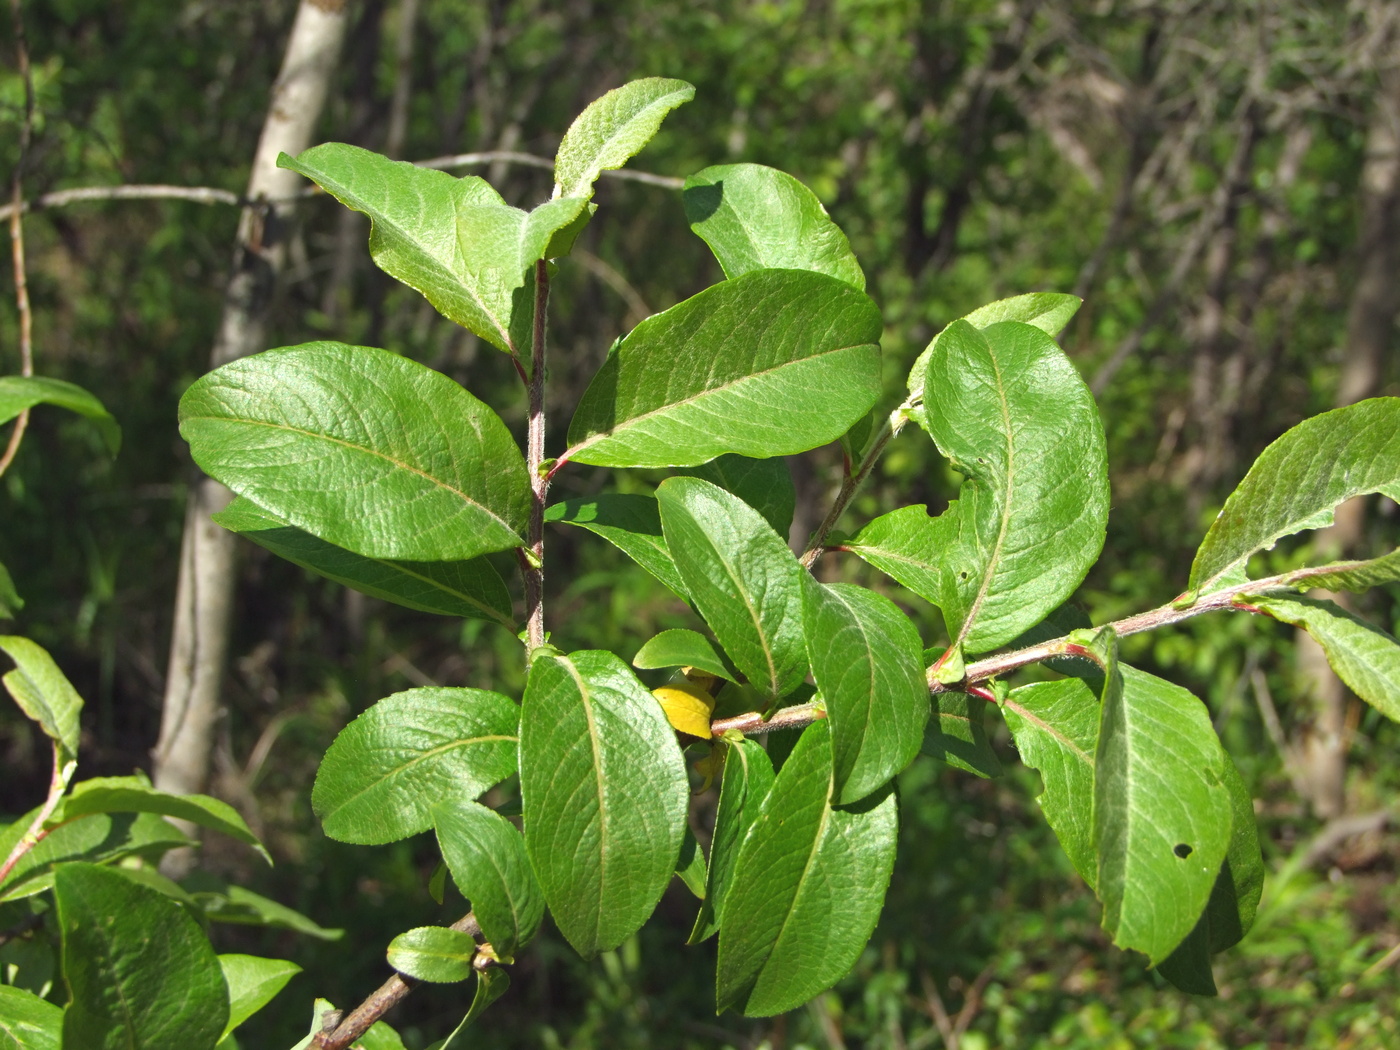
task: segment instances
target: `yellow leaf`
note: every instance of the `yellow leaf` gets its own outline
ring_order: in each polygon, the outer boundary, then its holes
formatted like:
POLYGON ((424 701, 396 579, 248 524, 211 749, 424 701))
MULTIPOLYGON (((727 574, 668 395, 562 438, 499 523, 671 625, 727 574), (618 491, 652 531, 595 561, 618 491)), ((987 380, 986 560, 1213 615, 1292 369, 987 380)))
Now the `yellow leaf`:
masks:
POLYGON ((710 720, 715 700, 701 687, 685 682, 679 682, 666 685, 654 690, 653 695, 657 697, 671 725, 680 732, 705 739, 711 738, 710 720))

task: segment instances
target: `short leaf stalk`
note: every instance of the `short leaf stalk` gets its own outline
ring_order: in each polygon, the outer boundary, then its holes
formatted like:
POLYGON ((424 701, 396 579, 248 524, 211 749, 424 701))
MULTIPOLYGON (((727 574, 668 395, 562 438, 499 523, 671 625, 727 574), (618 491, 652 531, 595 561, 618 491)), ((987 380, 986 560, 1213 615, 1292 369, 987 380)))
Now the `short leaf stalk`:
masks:
POLYGON ((23 857, 48 835, 44 825, 61 801, 76 768, 76 760, 64 761, 61 746, 55 741, 53 748, 53 768, 49 791, 45 801, 29 827, 0 867, 0 881, 4 880, 23 857))

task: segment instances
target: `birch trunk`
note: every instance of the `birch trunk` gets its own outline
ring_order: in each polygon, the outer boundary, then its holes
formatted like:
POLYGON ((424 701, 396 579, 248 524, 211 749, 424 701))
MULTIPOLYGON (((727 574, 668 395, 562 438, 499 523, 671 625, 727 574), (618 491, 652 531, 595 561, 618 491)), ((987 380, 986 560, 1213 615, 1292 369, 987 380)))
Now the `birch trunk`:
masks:
MULTIPOLYGON (((309 146, 336 66, 345 30, 346 0, 301 0, 255 153, 246 196, 253 204, 243 210, 219 329, 209 360, 212 369, 264 348, 266 313, 284 256, 293 195, 302 187, 300 177, 275 165, 280 152, 295 154, 309 146)), ((220 713, 220 689, 227 653, 235 575, 234 536, 210 522, 210 515, 227 506, 232 494, 217 482, 202 476, 191 489, 182 541, 174 620, 159 739, 153 754, 154 785, 163 790, 180 793, 201 792, 207 784, 216 721, 220 713)), ((171 854, 169 866, 177 875, 191 866, 191 856, 171 854)))

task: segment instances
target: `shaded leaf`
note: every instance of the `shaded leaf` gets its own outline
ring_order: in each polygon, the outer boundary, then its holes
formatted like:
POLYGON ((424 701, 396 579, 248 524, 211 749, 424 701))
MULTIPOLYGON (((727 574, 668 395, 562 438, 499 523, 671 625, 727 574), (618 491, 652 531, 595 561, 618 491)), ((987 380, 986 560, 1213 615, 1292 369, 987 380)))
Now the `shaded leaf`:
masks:
POLYGON ((770 698, 785 696, 798 686, 807 675, 808 663, 802 627, 802 588, 806 575, 784 541, 756 511, 732 494, 698 478, 676 477, 665 480, 657 490, 664 536, 692 600, 731 659, 752 685, 770 698))
POLYGON ((607 539, 681 598, 688 599, 688 593, 665 544, 656 499, 650 496, 627 494, 607 494, 590 499, 568 500, 546 508, 545 520, 581 527, 607 539))
POLYGON ((728 279, 762 268, 805 269, 825 273, 864 291, 865 277, 842 230, 831 220, 817 196, 799 180, 775 168, 749 163, 711 166, 687 178, 683 191, 683 202, 690 227, 710 246, 728 279))
POLYGON ((292 977, 301 972, 302 968, 296 964, 288 961, 241 954, 225 954, 217 956, 228 990, 229 1016, 222 1036, 226 1036, 274 998, 292 977))
POLYGON ((232 362, 196 381, 180 401, 181 431, 201 468, 272 514, 335 545, 368 557, 431 561, 456 561, 521 545, 530 497, 529 480, 519 448, 495 413, 448 377, 388 351, 328 342, 271 350, 232 362))
POLYGON ((1282 435, 1262 452, 1212 524, 1193 561, 1188 589, 1198 593, 1245 581, 1248 559, 1256 552, 1269 549, 1283 536, 1332 524, 1334 507, 1353 496, 1377 491, 1400 500, 1400 398, 1373 398, 1309 418, 1282 435))
POLYGON ((57 1006, 27 991, 0 983, 0 1050, 60 1050, 64 1012, 57 1006))
POLYGON ((73 412, 91 420, 99 432, 109 452, 116 456, 121 444, 121 430, 116 421, 97 398, 81 387, 62 380, 40 377, 0 376, 0 425, 10 421, 26 409, 42 404, 50 404, 73 412))
POLYGON ((607 93, 590 104, 573 122, 560 143, 555 162, 556 196, 586 198, 592 197, 594 183, 602 171, 620 168, 650 141, 669 111, 694 98, 695 88, 686 81, 652 76, 632 81, 607 93))
POLYGON ((326 941, 340 940, 344 930, 323 927, 301 913, 239 885, 233 885, 208 872, 196 871, 183 881, 183 888, 187 890, 206 919, 225 923, 285 929, 326 941))
POLYGON ((564 656, 539 656, 532 664, 523 700, 520 745, 520 777, 527 852, 557 926, 572 946, 587 958, 618 946, 647 920, 674 872, 686 823, 689 787, 680 749, 659 705, 621 660, 608 652, 590 651, 564 656))
POLYGON ((457 887, 470 902, 484 935, 502 961, 510 962, 517 950, 533 938, 544 913, 544 899, 528 860, 521 834, 507 821, 492 810, 473 802, 434 806, 432 815, 439 846, 457 887))
POLYGON ((507 586, 488 560, 412 562, 365 557, 340 548, 293 526, 245 498, 238 496, 228 508, 212 516, 216 523, 247 538, 286 560, 371 596, 425 612, 487 620, 514 628, 513 609, 507 586))
POLYGON ((387 960, 394 969, 410 977, 433 983, 453 983, 464 980, 473 973, 472 963, 476 955, 477 943, 469 933, 445 927, 428 926, 413 929, 395 937, 387 949, 387 960))
POLYGON ((706 858, 691 830, 687 827, 682 842, 681 852, 676 868, 676 875, 687 888, 698 898, 703 900, 705 896, 707 880, 706 858))
POLYGON ((897 827, 895 797, 888 789, 851 808, 835 809, 828 804, 834 786, 830 731, 825 719, 809 726, 779 773, 760 814, 744 840, 722 908, 717 969, 717 1007, 735 1007, 748 1016, 769 1016, 796 1007, 844 976, 860 955, 875 928, 893 865, 897 827))
POLYGON ((26 716, 38 723, 45 734, 59 746, 64 764, 75 759, 79 743, 79 714, 84 702, 46 650, 29 639, 17 636, 0 636, 0 649, 15 662, 16 667, 3 676, 5 686, 26 716))
POLYGON ((683 629, 670 629, 659 633, 645 643, 632 659, 633 666, 643 669, 654 669, 672 667, 689 667, 732 682, 736 681, 736 675, 722 655, 704 635, 694 631, 683 629))
POLYGON ((755 459, 730 453, 685 471, 687 475, 699 477, 732 493, 758 511, 780 536, 786 538, 790 531, 796 503, 796 491, 786 462, 779 458, 755 459))
POLYGON ((324 756, 312 791, 312 805, 328 836, 347 843, 376 844, 391 842, 432 827, 432 807, 447 800, 471 800, 515 771, 519 708, 502 694, 477 689, 430 687, 399 692, 378 702, 343 729, 324 756))
POLYGON ((347 206, 371 217, 369 249, 376 264, 387 273, 424 294, 438 311, 503 351, 520 351, 515 336, 533 314, 532 283, 525 274, 549 249, 555 233, 577 222, 586 211, 581 199, 552 200, 528 213, 509 206, 485 180, 473 176, 459 177, 393 160, 355 146, 330 142, 307 150, 295 158, 280 154, 278 164, 311 179, 347 206))
MULTIPOLYGON (((99 863, 133 855, 156 861, 168 849, 192 844, 192 840, 162 818, 151 814, 120 813, 85 816, 53 829, 33 849, 23 855, 0 885, 0 901, 20 899, 43 891, 51 887, 54 868, 69 861, 83 860, 99 863)), ((0 832, 0 857, 8 856, 13 847, 38 814, 36 808, 0 832)))
POLYGON ((812 673, 825 704, 830 729, 834 768, 833 804, 855 803, 884 785, 918 756, 929 714, 929 691, 923 668, 921 641, 913 624, 890 600, 867 589, 847 584, 823 585, 804 573, 804 630, 812 673))
POLYGON ((510 985, 509 975, 505 970, 493 967, 476 972, 476 988, 471 1005, 467 1014, 447 1039, 433 1045, 429 1050, 471 1050, 465 1035, 467 1030, 491 1004, 503 995, 510 985))
POLYGON ((699 913, 687 943, 697 944, 714 935, 720 928, 720 912, 727 895, 738 855, 749 829, 757 818, 775 779, 773 764, 764 748, 754 740, 742 739, 726 745, 726 755, 711 844, 706 888, 699 913))
POLYGON ((1297 570, 1287 575, 1289 584, 1302 588, 1316 588, 1332 591, 1344 590, 1360 593, 1373 587, 1400 581, 1400 549, 1378 558, 1338 562, 1297 570))
POLYGON ((63 1015, 63 1045, 95 1050, 166 1050, 170 1047, 212 1048, 222 1035, 229 1015, 228 991, 218 959, 200 927, 179 904, 104 867, 72 862, 55 871, 54 889, 58 918, 62 933, 64 978, 72 997, 63 1015))
POLYGON ((25 603, 16 590, 11 576, 4 564, 0 562, 0 618, 13 617, 22 609, 25 603))
POLYGON ((1000 760, 991 745, 985 729, 986 700, 957 690, 939 692, 932 695, 932 711, 922 743, 921 752, 952 766, 985 778, 1000 777, 1003 771, 1000 760))
POLYGON ((1400 643, 1387 632, 1330 601, 1304 597, 1290 598, 1254 596, 1244 600, 1277 620, 1306 629, 1324 650, 1329 663, 1340 679, 1360 697, 1393 721, 1400 721, 1400 643))
POLYGON ((593 465, 642 467, 693 466, 728 452, 761 459, 804 451, 837 439, 874 405, 880 391, 879 340, 882 328, 879 311, 863 293, 827 275, 795 270, 761 270, 726 281, 640 323, 609 356, 584 393, 571 424, 565 458, 593 465))

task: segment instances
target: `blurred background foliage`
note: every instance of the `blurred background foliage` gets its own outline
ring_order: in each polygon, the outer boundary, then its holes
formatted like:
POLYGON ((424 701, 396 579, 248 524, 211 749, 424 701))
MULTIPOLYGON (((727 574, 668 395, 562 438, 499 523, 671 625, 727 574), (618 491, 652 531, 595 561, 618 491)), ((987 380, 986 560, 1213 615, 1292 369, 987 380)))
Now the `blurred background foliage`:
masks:
MULTIPOLYGON (((1362 351, 1347 332, 1358 290, 1378 274, 1400 288, 1400 263, 1372 244, 1400 208, 1383 180, 1400 134, 1400 14, 1389 0, 611 0, 358 0, 320 136, 419 159, 482 149, 551 155, 573 115, 600 93, 638 75, 682 76, 699 89, 632 166, 674 177, 736 159, 774 165, 806 181, 849 235, 885 316, 888 405, 897 404, 913 357, 945 323, 994 298, 1040 289, 1073 290, 1087 301, 1061 341, 1101 398, 1115 495, 1106 551, 1076 599, 1098 623, 1168 600, 1183 588, 1195 543, 1254 455, 1297 420, 1357 396, 1399 393, 1392 305, 1368 388, 1344 390, 1362 351)), ((1400 1045, 1398 843, 1386 830, 1400 778, 1392 760, 1400 729, 1348 700, 1345 805, 1331 812, 1311 801, 1299 756, 1318 716, 1289 631, 1251 618, 1212 618, 1125 643, 1127 659, 1186 684, 1205 699, 1255 794, 1271 875, 1257 929, 1218 965, 1219 1000, 1188 998, 1106 943, 1091 894, 1076 879, 1034 804, 1038 777, 1009 760, 1006 778, 984 782, 921 758, 902 779, 903 842, 882 925, 852 975, 801 1011, 763 1022, 713 1016, 713 946, 682 948, 695 903, 677 883, 648 927, 621 950, 585 965, 548 932, 514 969, 512 992, 490 1012, 479 1037, 501 1047, 1379 1047, 1400 1045)), ((126 445, 112 461, 83 422, 40 408, 18 461, 1 482, 0 555, 28 602, 16 627, 50 648, 86 697, 83 776, 147 769, 158 726, 184 498, 194 473, 174 424, 178 395, 207 366, 239 213, 233 207, 121 200, 40 211, 26 220, 39 373, 86 385, 120 418, 126 445)), ((213 793, 237 805, 279 861, 270 871, 224 840, 207 843, 201 864, 349 932, 339 945, 223 926, 217 947, 292 958, 308 969, 251 1027, 245 1045, 283 1046, 301 1033, 313 995, 350 1006, 383 979, 383 945, 406 927, 455 919, 463 902, 432 903, 425 887, 437 861, 428 836, 376 850, 323 838, 307 802, 317 762, 338 729, 377 698, 416 684, 477 685, 520 695, 520 643, 497 627, 450 622, 359 597, 244 543, 213 793)), ((24 183, 27 196, 73 186, 160 182, 241 191, 295 5, 289 0, 36 0, 24 6, 40 116, 24 183)), ((551 326, 553 442, 558 446, 576 398, 618 334, 722 277, 669 188, 605 179, 596 217, 555 283, 551 326)), ((454 376, 523 430, 523 396, 507 361, 369 264, 363 218, 315 198, 307 202, 270 318, 271 346, 324 338, 391 347, 454 376)), ((687 609, 595 536, 552 531, 548 605, 556 645, 632 651, 659 628, 696 625, 687 609)), ((848 531, 897 504, 945 505, 959 482, 924 435, 909 427, 842 524, 848 531)), ((39 738, 16 712, 0 708, 0 809, 16 815, 42 798, 48 771, 39 738)), ((793 537, 805 540, 839 481, 840 451, 833 446, 790 460, 800 499, 793 537)), ((422 989, 391 1018, 413 1048, 447 1032, 467 1005, 456 987, 422 989)), ((835 554, 818 572, 885 589, 938 641, 937 614, 851 557, 835 554)), ((558 477, 554 498, 654 485, 660 474, 569 468, 558 477)), ((517 205, 548 196, 548 172, 499 162, 479 171, 517 205)), ((1377 553, 1400 545, 1397 506, 1372 501, 1351 544, 1377 553)), ((0 135, 13 158, 24 92, 12 65, 0 81, 0 135)), ((1363 611, 1394 631, 1400 610, 1395 589, 1371 594, 1363 611)), ((0 309, 0 371, 15 371, 16 313, 0 309)), ((1310 556, 1298 545, 1268 555, 1281 564, 1310 556)))

